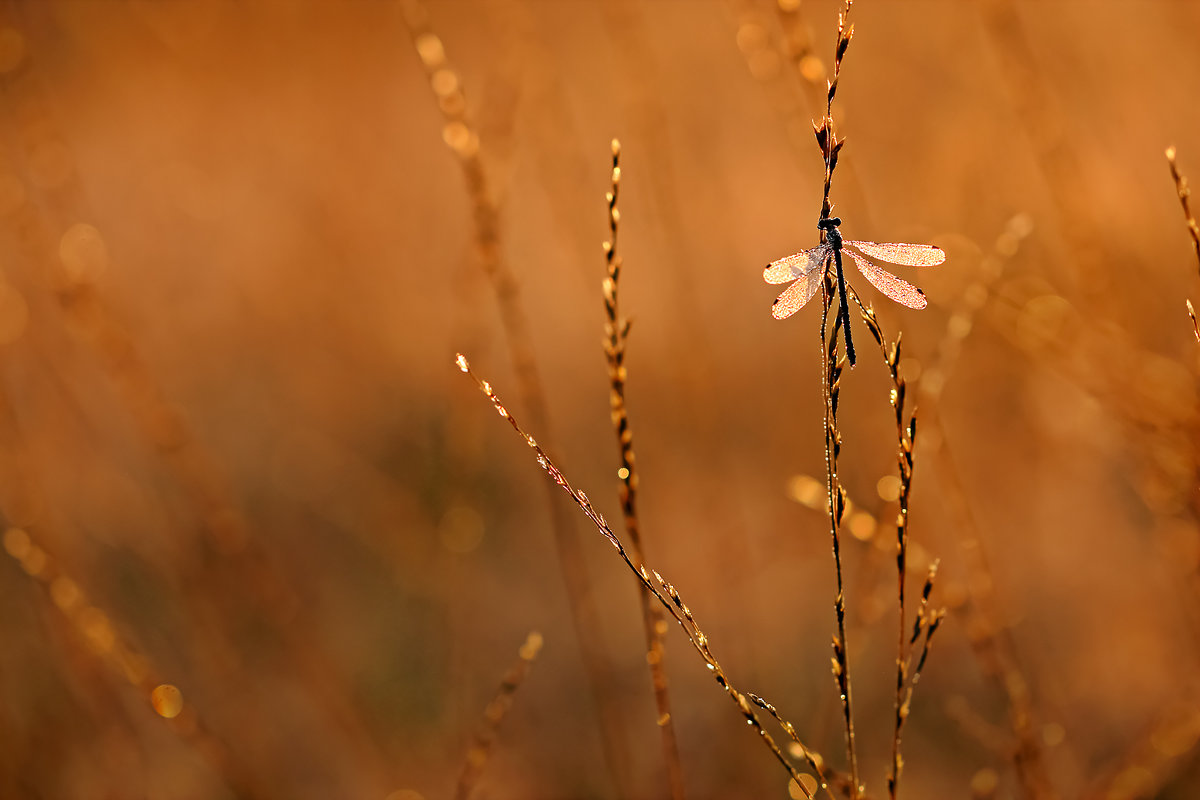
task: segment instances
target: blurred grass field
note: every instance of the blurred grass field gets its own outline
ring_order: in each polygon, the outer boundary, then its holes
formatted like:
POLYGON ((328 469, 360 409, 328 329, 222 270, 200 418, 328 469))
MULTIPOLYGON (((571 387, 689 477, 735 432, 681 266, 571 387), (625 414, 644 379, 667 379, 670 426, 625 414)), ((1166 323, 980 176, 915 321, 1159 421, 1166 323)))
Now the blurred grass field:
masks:
MULTIPOLYGON (((453 794, 474 729, 530 630, 544 637, 472 797, 483 798, 662 798, 666 791, 635 583, 602 537, 570 507, 600 622, 585 634, 613 666, 607 690, 629 764, 620 776, 607 763, 565 582, 552 539, 543 474, 453 363, 460 351, 528 423, 494 289, 481 268, 471 199, 401 3, 10 0, 0 5, 0 501, 6 556, 0 570, 0 798, 447 798, 453 794)), ((942 268, 897 273, 922 285, 931 307, 912 313, 849 277, 907 352, 903 367, 921 410, 910 515, 912 599, 930 559, 942 559, 934 600, 948 609, 904 730, 904 797, 1192 798, 1200 792, 1200 545, 1196 342, 1184 299, 1200 300, 1197 261, 1163 151, 1177 145, 1179 168, 1200 186, 1200 4, 1180 2, 860 2, 833 112, 844 147, 831 195, 848 239, 937 243, 949 256, 942 268), (1012 646, 1048 784, 1035 791, 1019 778, 1011 708, 985 652, 998 640, 1012 646)), ((517 282, 551 425, 531 432, 614 525, 620 518, 602 332, 611 138, 621 139, 622 310, 633 320, 626 365, 647 560, 680 590, 734 680, 771 700, 832 763, 844 766, 840 709, 829 667, 834 589, 827 519, 802 503, 806 476, 824 476, 818 309, 775 322, 764 264, 815 244, 824 165, 812 139, 841 4, 830 1, 427 0, 428 18, 461 89, 497 211, 497 251, 517 282)), ((895 437, 887 372, 874 353, 841 380, 842 479, 855 507, 882 521, 879 538, 863 518, 843 545, 860 756, 870 797, 884 797, 891 734, 895 581, 891 558, 895 437)), ((787 777, 749 731, 674 627, 666 634, 667 668, 687 794, 692 798, 786 797, 787 777)))

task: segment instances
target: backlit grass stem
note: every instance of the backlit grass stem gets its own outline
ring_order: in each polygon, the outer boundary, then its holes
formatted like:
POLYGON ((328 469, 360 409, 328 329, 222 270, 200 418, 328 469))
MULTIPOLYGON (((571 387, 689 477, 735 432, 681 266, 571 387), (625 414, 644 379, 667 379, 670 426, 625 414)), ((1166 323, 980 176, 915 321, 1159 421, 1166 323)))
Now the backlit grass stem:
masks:
MULTIPOLYGON (((621 481, 620 500, 631 553, 636 564, 645 562, 637 509, 638 475, 631 428, 625 400, 626 368, 625 363, 626 343, 630 322, 619 313, 619 290, 622 260, 616 249, 620 216, 617 204, 621 177, 619 142, 615 138, 612 142, 612 166, 611 189, 606 198, 610 237, 604 244, 607 273, 602 285, 606 315, 604 349, 608 367, 611 416, 617 439, 620 462, 618 474, 621 481)), ((665 649, 663 641, 666 626, 661 609, 652 600, 649 590, 643 587, 639 593, 646 641, 646 658, 652 680, 670 796, 675 800, 683 800, 685 795, 683 777, 671 708, 665 664, 665 649)))
MULTIPOLYGON (((708 639, 673 585, 663 579, 657 571, 650 570, 643 564, 635 563, 628 550, 606 520, 583 491, 575 489, 533 437, 526 433, 507 409, 489 384, 474 375, 465 356, 458 354, 456 364, 461 371, 472 379, 492 404, 497 413, 508 423, 534 452, 537 463, 556 485, 566 492, 585 515, 614 548, 623 562, 633 571, 642 585, 683 630, 693 648, 703 660, 717 682, 736 705, 744 718, 800 788, 805 797, 811 799, 814 794, 804 776, 791 762, 769 733, 764 729, 752 706, 766 708, 765 701, 755 695, 744 693, 733 686, 710 649, 708 639)), ((824 758, 798 741, 793 726, 781 720, 781 725, 798 746, 807 764, 817 776, 819 786, 832 798, 824 768, 824 758)))
MULTIPOLYGON (((845 340, 849 343, 849 324, 843 288, 842 301, 829 336, 828 317, 834 294, 834 289, 827 277, 823 284, 823 305, 821 331, 823 382, 826 474, 826 485, 830 526, 837 584, 835 603, 837 631, 833 639, 833 669, 842 703, 851 786, 850 797, 854 800, 861 794, 853 719, 851 686, 846 637, 846 610, 840 542, 840 529, 846 506, 846 497, 838 479, 837 462, 841 444, 837 423, 838 385, 843 368, 837 352, 837 332, 839 323, 846 329, 845 340)), ((845 141, 837 138, 833 125, 832 104, 837 89, 842 61, 853 34, 853 26, 847 23, 852 2, 847 1, 838 21, 833 74, 826 92, 826 114, 820 122, 814 124, 814 132, 825 163, 825 173, 820 220, 829 218, 831 209, 830 194, 833 172, 836 167, 838 155, 845 141)))
MULTIPOLYGON (((428 12, 419 0, 407 0, 400 6, 415 49, 427 75, 444 120, 442 138, 458 160, 466 185, 474 228, 475 249, 483 271, 493 286, 522 403, 539 429, 550 430, 548 409, 516 277, 500 249, 499 209, 481 153, 480 138, 468 110, 460 78, 447 57, 442 39, 431 29, 428 12)), ((605 757, 620 795, 630 793, 628 745, 610 664, 600 637, 599 612, 594 603, 582 550, 566 510, 548 491, 547 500, 558 560, 561 567, 576 636, 582 653, 598 718, 605 757)))

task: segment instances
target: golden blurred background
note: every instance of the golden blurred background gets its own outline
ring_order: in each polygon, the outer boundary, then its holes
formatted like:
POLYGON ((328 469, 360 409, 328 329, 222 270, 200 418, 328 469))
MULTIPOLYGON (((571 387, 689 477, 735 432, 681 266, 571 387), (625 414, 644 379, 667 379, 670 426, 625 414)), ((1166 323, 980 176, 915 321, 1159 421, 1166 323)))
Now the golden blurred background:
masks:
MULTIPOLYGON (((630 319, 628 391, 648 563, 680 590, 733 682, 770 700, 837 769, 846 768, 840 710, 829 665, 835 579, 825 516, 819 308, 775 322, 762 265, 816 243, 824 166, 810 127, 822 114, 840 4, 831 0, 536 0, 165 2, 161 0, 6 0, 0 7, 3 158, 0 162, 0 497, 5 555, 0 570, 0 798, 446 798, 454 796, 476 729, 530 630, 543 638, 471 795, 477 798, 667 797, 634 577, 564 494, 555 495, 586 569, 564 581, 544 478, 528 451, 452 363, 460 351, 615 526, 620 517, 602 329, 611 138, 621 140, 621 305, 630 319), (530 407, 510 350, 512 309, 520 309, 549 420, 530 407), (580 631, 570 603, 591 602, 598 618, 580 631), (608 665, 598 690, 589 677, 585 651, 608 665)), ((909 312, 849 275, 891 338, 903 330, 905 375, 920 409, 910 521, 909 625, 927 564, 942 559, 932 602, 948 607, 904 728, 904 797, 1191 798, 1200 793, 1200 530, 1197 518, 1197 346, 1183 301, 1198 298, 1197 261, 1163 151, 1176 144, 1180 169, 1200 182, 1200 3, 1165 0, 1085 2, 860 0, 833 110, 843 149, 831 192, 846 238, 937 243, 949 253, 944 267, 896 273, 923 286, 931 307, 909 312)), ((886 369, 856 318, 860 365, 841 380, 842 479, 856 510, 844 535, 851 666, 863 778, 871 797, 886 797, 895 673, 895 434, 886 369)), ((673 625, 665 636, 673 718, 689 798, 787 797, 789 781, 673 625)))

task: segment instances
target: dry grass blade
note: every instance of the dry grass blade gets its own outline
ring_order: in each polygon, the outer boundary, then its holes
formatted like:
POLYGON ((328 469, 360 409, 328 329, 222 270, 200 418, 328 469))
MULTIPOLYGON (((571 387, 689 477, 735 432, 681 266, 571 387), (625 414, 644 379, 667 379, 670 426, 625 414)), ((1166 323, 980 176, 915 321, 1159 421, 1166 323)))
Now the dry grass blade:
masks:
POLYGON ((1200 269, 1200 226, 1197 222, 1190 208, 1190 190, 1186 176, 1181 173, 1177 164, 1177 152, 1175 146, 1169 146, 1165 153, 1172 177, 1175 183, 1177 195, 1184 215, 1186 225, 1196 254, 1198 269, 1200 269))
POLYGON ((845 139, 838 139, 834 130, 834 121, 832 115, 832 103, 835 97, 840 77, 841 64, 853 34, 853 25, 848 25, 848 18, 853 0, 847 0, 843 11, 839 14, 833 74, 832 79, 828 81, 826 95, 826 114, 819 123, 814 123, 814 133, 826 165, 820 219, 828 219, 832 210, 830 195, 833 173, 837 164, 838 155, 845 143, 845 139))
POLYGON ((529 634, 518 652, 518 657, 502 680, 497 693, 486 708, 467 752, 466 761, 455 792, 455 800, 468 800, 485 767, 496 739, 499 726, 511 707, 515 693, 520 688, 543 644, 541 633, 534 631, 529 634))
POLYGON ((848 759, 851 777, 851 798, 857 798, 861 793, 857 762, 857 753, 853 720, 849 663, 846 642, 846 607, 841 552, 841 526, 847 506, 847 498, 838 476, 838 458, 841 446, 841 438, 837 426, 837 408, 840 389, 839 383, 845 361, 838 356, 837 337, 840 316, 835 316, 831 332, 828 323, 829 312, 833 303, 834 289, 828 274, 823 284, 822 320, 820 329, 824 377, 822 384, 825 410, 824 417, 827 509, 831 535, 837 585, 835 604, 837 631, 832 639, 833 653, 832 667, 842 705, 848 759))
POLYGON ((905 420, 905 405, 907 397, 907 385, 900 373, 901 347, 900 336, 889 346, 873 309, 866 307, 855 295, 855 301, 866 325, 879 345, 893 385, 889 399, 895 412, 898 451, 897 458, 900 485, 898 498, 899 510, 896 521, 896 551, 898 606, 898 625, 893 730, 890 768, 887 780, 889 796, 895 800, 903 762, 900 750, 902 729, 910 711, 912 693, 928 654, 930 640, 940 623, 944 611, 929 613, 928 606, 938 562, 931 565, 922 593, 921 605, 910 637, 908 633, 905 607, 908 548, 908 517, 913 471, 913 452, 917 427, 916 410, 905 420), (923 632, 925 636, 923 648, 915 671, 909 676, 912 654, 911 649, 923 632))
MULTIPOLYGON (((846 496, 838 478, 837 465, 841 442, 837 426, 838 386, 843 366, 837 352, 837 331, 840 323, 843 327, 848 348, 850 340, 845 287, 840 287, 841 303, 829 336, 828 323, 829 308, 833 301, 833 287, 827 278, 823 283, 823 306, 820 333, 821 338, 823 382, 826 483, 830 528, 837 584, 835 603, 837 631, 833 638, 834 655, 832 665, 842 704, 849 768, 851 777, 850 798, 858 798, 861 793, 853 718, 851 685, 846 636, 846 608, 841 553, 840 529, 846 506, 846 496)), ((852 3, 847 0, 843 12, 839 14, 833 76, 828 85, 826 96, 826 116, 814 126, 814 132, 825 163, 825 175, 820 220, 828 219, 831 210, 830 195, 833 174, 844 139, 839 140, 834 130, 831 111, 840 75, 841 64, 853 32, 853 26, 848 24, 848 16, 852 3)))
MULTIPOLYGON (((764 728, 753 709, 754 704, 763 707, 761 699, 736 689, 729 680, 710 648, 707 635, 701 630, 692 613, 673 585, 663 579, 659 573, 633 561, 629 552, 602 514, 596 509, 583 491, 575 489, 535 439, 524 431, 488 383, 474 375, 465 356, 458 354, 455 363, 460 370, 474 381, 500 415, 534 452, 537 463, 556 486, 565 491, 601 534, 616 550, 620 558, 658 602, 683 630, 693 648, 703 660, 716 681, 736 705, 746 721, 800 788, 805 797, 811 799, 813 794, 808 788, 808 783, 764 728)), ((802 746, 805 759, 817 775, 820 788, 832 795, 821 765, 825 762, 818 753, 802 746)), ((789 735, 794 737, 794 727, 786 725, 789 735)))
MULTIPOLYGON (((550 430, 549 414, 521 300, 518 281, 500 252, 499 211, 481 154, 480 137, 469 116, 461 82, 447 58, 443 41, 431 28, 427 10, 418 0, 408 0, 402 5, 405 22, 444 118, 443 139, 458 160, 465 180, 472 213, 476 252, 496 296, 522 403, 539 429, 550 430)), ((619 793, 629 794, 629 758, 620 703, 616 701, 611 667, 600 636, 599 613, 594 603, 583 553, 566 512, 548 488, 547 499, 556 549, 564 580, 575 633, 582 652, 600 725, 605 757, 619 793)))
MULTIPOLYGON (((606 313, 604 346, 609 372, 611 417, 617 437, 620 461, 619 476, 621 480, 620 501, 631 553, 636 563, 644 563, 645 559, 637 510, 638 475, 632 435, 625 399, 626 372, 625 359, 629 321, 620 315, 619 290, 622 260, 616 249, 620 215, 617 205, 621 178, 619 143, 615 138, 612 142, 612 187, 606 198, 609 221, 609 239, 604 244, 607 274, 602 286, 606 313)), ((661 609, 652 600, 648 589, 639 591, 647 650, 646 657, 652 679, 670 795, 675 800, 685 797, 683 777, 671 708, 666 670, 663 637, 666 628, 661 609)))
MULTIPOLYGON (((1169 146, 1165 153, 1185 220, 1189 235, 1192 241, 1197 260, 1198 269, 1200 269, 1200 226, 1197 222, 1190 208, 1190 190, 1186 176, 1179 169, 1177 163, 1177 152, 1175 146, 1169 146)), ((1200 342, 1200 327, 1191 301, 1187 300, 1187 309, 1197 341, 1200 342)))

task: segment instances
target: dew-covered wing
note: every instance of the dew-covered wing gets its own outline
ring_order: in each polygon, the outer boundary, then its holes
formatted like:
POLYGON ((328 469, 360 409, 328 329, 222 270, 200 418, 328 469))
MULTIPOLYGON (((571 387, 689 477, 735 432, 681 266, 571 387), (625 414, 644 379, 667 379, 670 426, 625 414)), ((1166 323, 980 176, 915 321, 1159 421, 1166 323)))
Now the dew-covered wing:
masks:
POLYGON ((811 269, 806 277, 798 279, 782 293, 775 301, 772 308, 772 314, 777 319, 784 319, 790 316, 803 307, 818 291, 825 276, 824 270, 818 269, 811 269))
POLYGON ((853 247, 869 257, 894 264, 909 266, 933 266, 941 264, 945 261, 945 252, 939 248, 931 245, 906 243, 881 243, 849 240, 844 243, 853 247))
POLYGON ((854 261, 859 270, 874 287, 891 299, 901 304, 914 309, 922 309, 926 307, 928 301, 920 289, 875 265, 856 253, 844 249, 843 253, 849 255, 854 261))
POLYGON ((822 245, 812 249, 794 254, 770 263, 765 269, 763 275, 765 281, 770 284, 782 284, 806 276, 822 267, 830 254, 830 246, 822 245))

